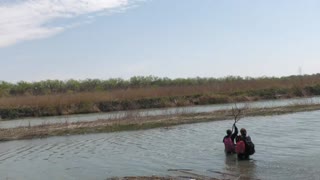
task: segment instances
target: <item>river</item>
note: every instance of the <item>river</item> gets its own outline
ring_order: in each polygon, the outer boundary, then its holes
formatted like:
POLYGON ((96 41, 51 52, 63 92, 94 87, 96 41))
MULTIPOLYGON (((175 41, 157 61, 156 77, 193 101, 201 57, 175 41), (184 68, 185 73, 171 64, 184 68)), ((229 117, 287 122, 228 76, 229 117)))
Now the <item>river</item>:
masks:
MULTIPOLYGON (((182 113, 184 114, 191 113, 209 112, 226 109, 230 109, 236 105, 233 102, 228 104, 204 105, 198 106, 171 108, 151 109, 147 109, 127 111, 122 111, 103 113, 82 114, 78 115, 70 115, 58 116, 44 117, 28 118, 18 119, 14 120, 0 121, 0 128, 6 128, 23 127, 41 125, 47 124, 62 123, 66 122, 70 123, 75 122, 80 122, 95 121, 99 119, 104 119, 119 118, 127 116, 145 116, 168 115, 182 113)), ((246 106, 250 108, 259 108, 278 107, 291 105, 302 104, 320 104, 320 97, 316 95, 316 97, 289 99, 271 100, 241 103, 237 103, 237 107, 241 107, 246 106)))
POLYGON ((104 179, 115 176, 168 175, 175 176, 182 175, 186 176, 190 173, 219 178, 234 179, 241 177, 245 179, 282 179, 286 180, 303 179, 320 179, 320 130, 320 111, 313 111, 274 116, 248 117, 241 119, 238 123, 238 128, 245 127, 256 146, 256 153, 247 161, 238 161, 236 156, 225 156, 223 151, 224 147, 222 141, 226 129, 231 127, 233 121, 229 120, 176 126, 168 129, 162 128, 140 131, 109 133, 43 138, 45 139, 21 140, 0 143, 0 175, 1 179, 43 180, 41 179, 71 180, 104 179), (186 169, 183 173, 176 169, 186 169))

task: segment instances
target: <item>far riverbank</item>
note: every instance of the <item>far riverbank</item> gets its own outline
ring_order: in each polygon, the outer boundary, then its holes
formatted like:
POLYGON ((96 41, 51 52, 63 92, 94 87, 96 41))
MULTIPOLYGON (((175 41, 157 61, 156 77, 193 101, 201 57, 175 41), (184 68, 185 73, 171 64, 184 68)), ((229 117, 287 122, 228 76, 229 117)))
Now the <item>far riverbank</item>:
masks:
POLYGON ((278 78, 272 77, 253 78, 247 77, 204 78, 170 79, 151 76, 145 77, 133 77, 129 80, 113 79, 106 80, 90 79, 82 81, 69 80, 67 81, 51 80, 36 82, 21 82, 14 84, 6 82, 0 82, 0 119, 5 120, 33 117, 41 117, 110 112, 159 108, 184 107, 203 105, 215 105, 229 103, 253 102, 265 100, 273 100, 297 98, 306 98, 320 95, 320 74, 313 74, 315 75, 291 76, 278 78))
MULTIPOLYGON (((176 125, 185 124, 205 122, 222 120, 233 119, 233 115, 232 110, 220 110, 212 112, 169 115, 149 116, 142 117, 136 116, 124 117, 105 120, 101 119, 89 122, 62 123, 52 124, 46 124, 30 127, 22 127, 6 129, 0 129, 0 140, 5 141, 23 139, 41 138, 53 136, 58 136, 93 133, 102 133, 124 131, 140 130, 163 127, 164 128, 169 128, 176 125)), ((320 104, 302 104, 300 105, 294 105, 282 107, 256 108, 242 109, 242 116, 258 116, 277 115, 298 112, 320 110, 320 104)))

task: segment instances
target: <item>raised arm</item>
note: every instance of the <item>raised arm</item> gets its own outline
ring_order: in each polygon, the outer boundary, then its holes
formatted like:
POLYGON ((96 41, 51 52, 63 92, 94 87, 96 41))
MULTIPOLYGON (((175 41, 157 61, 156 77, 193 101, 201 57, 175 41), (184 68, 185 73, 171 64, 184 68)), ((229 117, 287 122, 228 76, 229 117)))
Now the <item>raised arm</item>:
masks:
POLYGON ((235 138, 238 134, 238 129, 234 123, 234 132, 231 137, 232 139, 236 139, 235 138))

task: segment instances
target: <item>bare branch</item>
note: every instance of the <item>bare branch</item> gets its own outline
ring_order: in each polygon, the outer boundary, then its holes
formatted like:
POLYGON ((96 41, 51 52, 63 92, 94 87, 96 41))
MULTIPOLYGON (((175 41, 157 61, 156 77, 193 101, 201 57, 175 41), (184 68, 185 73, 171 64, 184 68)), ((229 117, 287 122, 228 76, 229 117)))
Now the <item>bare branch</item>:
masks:
POLYGON ((231 111, 232 115, 234 118, 235 123, 237 123, 243 116, 244 118, 245 112, 248 108, 248 104, 245 104, 243 107, 239 108, 235 102, 234 108, 233 106, 231 111))

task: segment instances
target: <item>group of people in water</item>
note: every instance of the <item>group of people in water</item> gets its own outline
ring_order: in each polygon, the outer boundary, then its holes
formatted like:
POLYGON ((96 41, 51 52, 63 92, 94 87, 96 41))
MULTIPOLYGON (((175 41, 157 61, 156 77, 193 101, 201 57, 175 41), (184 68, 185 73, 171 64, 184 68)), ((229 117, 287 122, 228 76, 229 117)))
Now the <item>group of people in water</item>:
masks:
POLYGON ((232 130, 229 129, 226 131, 227 135, 223 138, 223 142, 225 146, 225 153, 228 154, 237 154, 239 160, 240 159, 249 159, 249 156, 254 154, 255 152, 254 144, 253 143, 250 137, 250 136, 247 135, 247 133, 246 129, 242 128, 240 130, 240 135, 238 135, 238 129, 236 126, 236 124, 233 124, 233 128, 231 128, 235 131, 233 133, 232 130))

